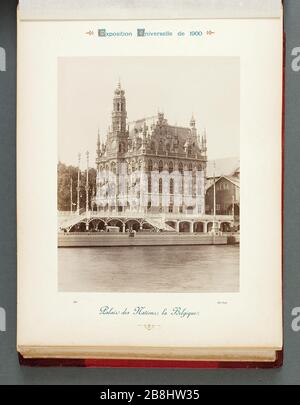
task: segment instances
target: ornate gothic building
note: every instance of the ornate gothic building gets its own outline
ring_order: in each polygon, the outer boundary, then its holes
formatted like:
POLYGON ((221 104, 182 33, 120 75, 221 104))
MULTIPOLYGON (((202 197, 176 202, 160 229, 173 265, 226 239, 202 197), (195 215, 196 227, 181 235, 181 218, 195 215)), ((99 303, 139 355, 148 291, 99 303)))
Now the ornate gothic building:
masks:
POLYGON ((96 195, 92 203, 99 211, 114 212, 173 213, 196 213, 200 215, 205 213, 205 193, 204 180, 207 161, 206 152, 206 134, 198 134, 195 120, 192 116, 188 127, 173 126, 169 124, 163 113, 158 113, 156 117, 144 118, 128 124, 127 119, 125 92, 118 83, 113 99, 112 125, 107 136, 106 142, 101 145, 99 133, 97 145, 97 176, 96 195), (185 175, 190 181, 184 182, 185 175), (177 180, 179 175, 179 186, 177 180))

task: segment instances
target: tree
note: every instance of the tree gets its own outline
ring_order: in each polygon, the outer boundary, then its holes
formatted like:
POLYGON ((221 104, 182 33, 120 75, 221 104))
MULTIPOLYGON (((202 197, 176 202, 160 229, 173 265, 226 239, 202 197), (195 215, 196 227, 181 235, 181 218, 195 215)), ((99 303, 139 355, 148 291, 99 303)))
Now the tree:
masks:
MULTIPOLYGON (((59 162, 57 168, 57 206, 59 211, 71 211, 71 181, 72 183, 72 194, 73 210, 75 211, 77 208, 77 196, 78 174, 78 168, 73 166, 68 166, 63 163, 59 162)), ((80 173, 80 194, 79 192, 80 200, 80 209, 85 209, 86 205, 86 170, 80 173)), ((93 168, 89 168, 89 209, 91 209, 91 200, 94 195, 96 187, 96 170, 93 168)))

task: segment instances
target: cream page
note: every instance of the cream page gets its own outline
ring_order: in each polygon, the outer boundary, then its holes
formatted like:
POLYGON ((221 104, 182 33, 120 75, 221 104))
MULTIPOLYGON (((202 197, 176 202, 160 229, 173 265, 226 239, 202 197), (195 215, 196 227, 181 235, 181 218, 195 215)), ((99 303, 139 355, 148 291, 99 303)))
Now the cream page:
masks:
MULTIPOLYGON (((18 228, 18 345, 43 346, 156 346, 181 347, 245 347, 278 348, 282 345, 281 221, 282 163, 282 18, 244 19, 84 21, 18 21, 18 120, 17 124, 18 228), (57 246, 57 172, 58 150, 58 58, 79 57, 108 57, 113 56, 144 57, 239 57, 240 71, 240 147, 241 189, 240 280, 239 293, 67 293, 58 291, 57 246), (135 35, 140 27, 150 32, 173 32, 172 36, 148 36, 142 40, 135 35), (97 34, 103 27, 109 32, 133 32, 133 36, 116 36, 101 38, 97 34), (109 313, 100 315, 100 308, 109 307, 109 313), (190 31, 203 32, 201 36, 189 36, 190 31), (186 36, 178 36, 178 32, 185 32, 186 36)), ((228 104, 232 97, 228 94, 228 104)))

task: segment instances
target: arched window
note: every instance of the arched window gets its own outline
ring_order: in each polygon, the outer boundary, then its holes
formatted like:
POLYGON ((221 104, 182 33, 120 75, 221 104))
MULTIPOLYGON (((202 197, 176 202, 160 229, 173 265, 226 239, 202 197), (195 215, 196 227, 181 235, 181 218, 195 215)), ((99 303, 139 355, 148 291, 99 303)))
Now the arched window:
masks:
POLYGON ((174 162, 170 161, 168 166, 169 172, 170 173, 174 172, 173 171, 173 163, 174 162))
POLYGON ((116 171, 116 164, 117 163, 113 162, 111 164, 111 169, 112 173, 114 173, 115 175, 116 171))
POLYGON ((163 161, 160 160, 159 163, 159 172, 162 172, 163 170, 163 161))
POLYGON ((183 178, 184 180, 183 171, 183 165, 181 161, 178 166, 178 169, 181 175, 182 175, 181 180, 178 185, 179 189, 179 192, 183 194, 183 178))
POLYGON ((148 179, 148 193, 151 193, 152 191, 151 174, 150 176, 149 174, 148 179))
POLYGON ((191 162, 188 167, 188 170, 191 171, 193 170, 193 167, 191 162))
POLYGON ((172 177, 170 180, 170 194, 174 194, 174 180, 172 177))
POLYGON ((152 160, 149 160, 148 163, 148 171, 150 174, 153 170, 153 164, 152 160))
POLYGON ((159 180, 159 194, 162 194, 162 190, 163 186, 162 185, 163 183, 161 177, 159 180))

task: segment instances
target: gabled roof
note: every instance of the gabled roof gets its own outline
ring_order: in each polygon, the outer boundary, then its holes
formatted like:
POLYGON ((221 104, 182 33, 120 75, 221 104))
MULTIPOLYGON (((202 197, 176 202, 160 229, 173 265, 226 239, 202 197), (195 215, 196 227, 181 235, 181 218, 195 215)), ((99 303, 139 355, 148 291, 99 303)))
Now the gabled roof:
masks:
MULTIPOLYGON (((221 176, 217 178, 215 178, 215 183, 217 184, 221 179, 225 179, 232 183, 233 184, 237 187, 240 188, 240 182, 238 178, 237 177, 229 176, 221 176)), ((211 187, 212 187, 214 182, 213 178, 209 178, 206 183, 206 188, 205 186, 206 191, 211 187)))
POLYGON ((237 186, 238 187, 240 187, 240 179, 234 176, 222 176, 233 184, 237 186))
POLYGON ((189 127, 183 127, 169 124, 167 120, 164 116, 156 116, 142 119, 129 123, 129 139, 132 141, 139 138, 140 145, 145 131, 147 146, 148 150, 150 150, 154 144, 154 149, 169 149, 169 151, 181 154, 185 154, 187 148, 191 147, 191 152, 193 156, 197 155, 201 156, 201 145, 198 144, 198 139, 189 127))

